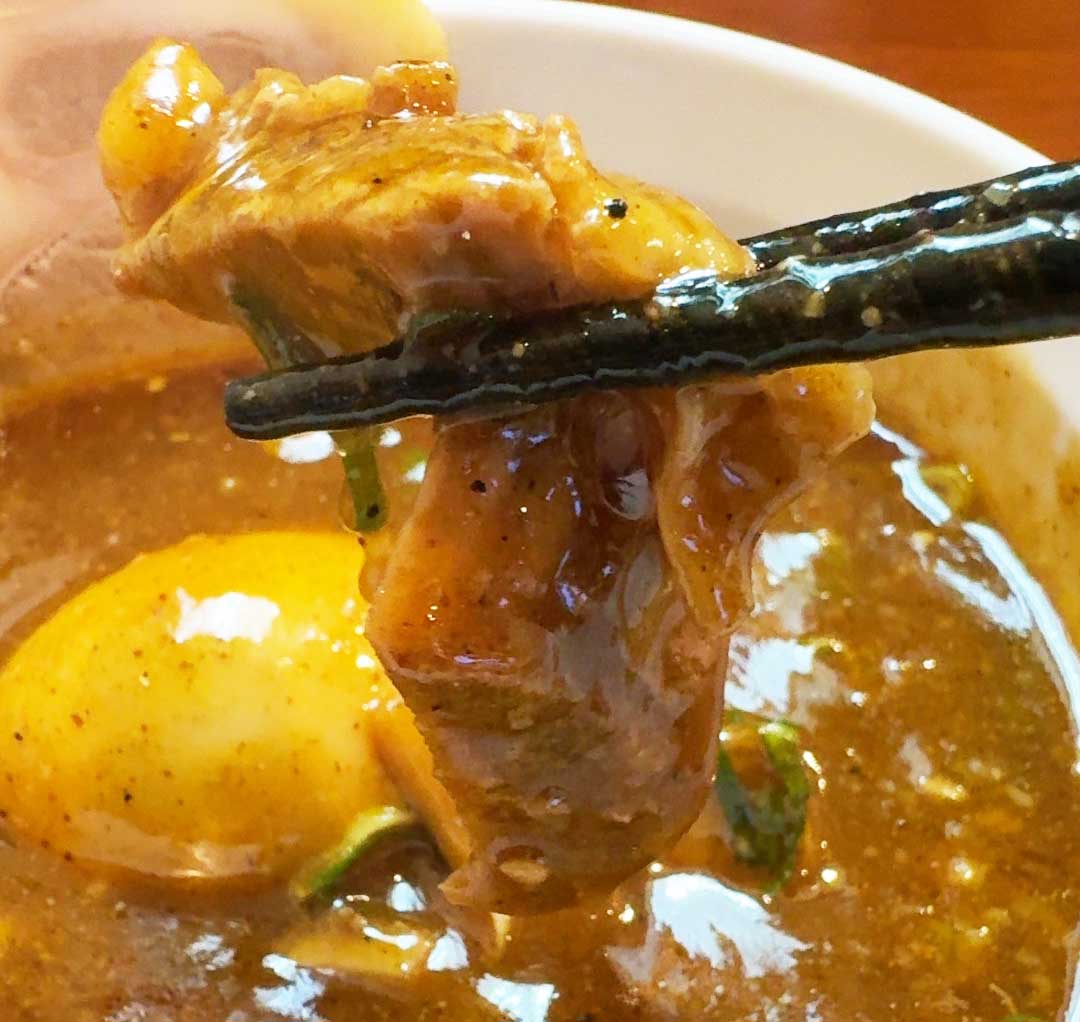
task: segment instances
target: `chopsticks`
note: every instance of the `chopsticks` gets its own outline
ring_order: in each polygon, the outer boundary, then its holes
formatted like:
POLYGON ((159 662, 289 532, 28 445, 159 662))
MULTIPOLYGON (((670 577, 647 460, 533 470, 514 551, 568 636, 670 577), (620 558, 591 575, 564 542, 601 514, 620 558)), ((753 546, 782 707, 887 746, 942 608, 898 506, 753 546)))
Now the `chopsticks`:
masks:
POLYGON ((749 250, 761 269, 772 268, 787 258, 846 254, 900 242, 923 230, 940 231, 965 223, 975 225, 999 222, 1032 212, 1080 210, 1080 161, 1040 166, 954 189, 925 193, 897 202, 855 212, 843 213, 741 240, 741 244, 749 250))
POLYGON ((1080 212, 1080 163, 1030 170, 1010 177, 808 224, 744 241, 766 269, 755 276, 723 282, 710 273, 689 273, 665 282, 645 301, 576 308, 525 318, 456 314, 421 320, 409 337, 371 354, 280 371, 231 383, 226 391, 226 420, 239 437, 271 439, 302 431, 375 425, 410 415, 481 411, 554 400, 587 390, 681 384, 721 374, 751 375, 799 365, 862 360, 935 347, 996 345, 1080 333, 1080 212), (1050 212, 1028 211, 1034 202, 1062 205, 1050 212))

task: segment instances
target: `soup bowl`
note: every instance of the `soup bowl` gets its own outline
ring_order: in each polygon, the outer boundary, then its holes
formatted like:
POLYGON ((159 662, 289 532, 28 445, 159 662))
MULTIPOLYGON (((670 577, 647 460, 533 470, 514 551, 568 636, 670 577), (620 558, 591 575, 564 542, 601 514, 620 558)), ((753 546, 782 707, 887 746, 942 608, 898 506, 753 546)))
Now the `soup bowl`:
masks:
MULTIPOLYGON (((1037 152, 951 108, 857 69, 760 38, 670 18, 561 0, 431 0, 464 83, 462 105, 471 111, 507 107, 545 113, 568 111, 579 121, 595 161, 670 187, 699 203, 732 235, 742 236, 841 210, 865 207, 931 189, 963 184, 1045 162, 1037 152)), ((295 66, 307 77, 366 68, 371 61, 395 56, 375 49, 358 56, 328 30, 327 12, 338 0, 275 0, 261 4, 163 3, 155 13, 134 12, 118 0, 44 0, 11 10, 0 38, 0 101, 19 95, 23 105, 0 115, 0 286, 0 417, 64 390, 103 379, 216 360, 246 344, 234 330, 197 323, 159 304, 123 298, 113 290, 108 263, 119 238, 113 207, 98 178, 93 150, 94 122, 108 88, 151 37, 164 31, 193 36, 232 87, 259 62, 295 66), (95 39, 101 59, 63 74, 48 70, 95 39), (257 8, 266 34, 256 39, 231 26, 257 8), (70 127, 51 133, 49 117, 61 109, 74 118, 70 127)), ((1073 708, 1080 706, 1080 669, 1068 637, 1080 628, 1080 593, 1072 583, 1080 558, 1080 395, 1068 382, 1080 368, 1080 347, 1069 340, 1009 350, 923 353, 879 362, 872 367, 881 425, 970 468, 979 479, 987 510, 1021 556, 988 541, 984 549, 1016 597, 1026 603, 1073 708)), ((1080 1017, 1080 1001, 1074 992, 1072 1017, 1080 1017)), ((0 587, 0 625, 7 612, 0 587)))

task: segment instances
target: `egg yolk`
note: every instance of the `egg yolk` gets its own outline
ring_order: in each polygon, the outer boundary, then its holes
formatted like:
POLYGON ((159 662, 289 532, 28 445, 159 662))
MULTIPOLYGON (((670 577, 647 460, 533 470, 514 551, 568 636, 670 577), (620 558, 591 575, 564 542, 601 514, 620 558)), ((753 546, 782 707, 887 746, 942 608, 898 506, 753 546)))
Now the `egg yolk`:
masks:
POLYGON ((229 537, 198 536, 138 559, 70 599, 22 645, 0 673, 0 805, 19 831, 78 859, 165 877, 224 878, 282 874, 337 841, 364 806, 401 804, 374 751, 369 721, 393 695, 363 634, 364 606, 356 590, 363 552, 345 535, 296 532, 271 532, 229 537))

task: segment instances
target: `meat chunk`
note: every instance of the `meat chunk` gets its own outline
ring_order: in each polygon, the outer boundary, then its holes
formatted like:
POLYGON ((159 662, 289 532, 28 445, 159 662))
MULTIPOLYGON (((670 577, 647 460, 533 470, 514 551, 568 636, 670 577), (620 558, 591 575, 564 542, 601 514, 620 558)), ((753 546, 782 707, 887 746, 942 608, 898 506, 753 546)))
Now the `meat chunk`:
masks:
POLYGON ((299 331, 316 340, 325 355, 364 350, 393 338, 410 312, 436 309, 536 309, 605 298, 636 297, 674 270, 708 265, 733 274, 749 272, 750 260, 738 246, 713 230, 706 216, 687 202, 623 178, 602 176, 586 159, 576 128, 567 118, 538 119, 510 112, 479 116, 454 115, 457 88, 454 70, 441 62, 393 65, 365 80, 340 76, 308 87, 286 72, 264 70, 222 107, 212 75, 190 50, 162 40, 115 92, 103 116, 102 163, 133 237, 119 259, 119 279, 133 291, 159 297, 203 317, 223 321, 271 317, 280 332, 299 331), (207 106, 156 114, 143 103, 144 81, 171 47, 169 66, 182 96, 196 89, 207 106), (164 139, 172 159, 146 144, 146 136, 164 139), (178 115, 193 123, 180 138, 172 128, 178 115))
POLYGON ((615 395, 539 411, 509 420, 475 423, 445 430, 433 452, 419 500, 396 544, 367 632, 433 748, 441 776, 470 826, 472 858, 449 882, 448 895, 504 912, 556 907, 609 888, 664 849, 670 832, 680 833, 695 819, 706 782, 722 679, 723 646, 695 621, 672 574, 657 530, 648 461, 660 451, 658 426, 647 404, 615 395))
POLYGON ((439 775, 454 799, 472 837, 471 860, 447 882, 448 896, 503 912, 545 911, 602 893, 668 849, 695 820, 714 771, 729 631, 747 608, 749 555, 769 515, 869 425, 870 396, 860 371, 806 370, 727 390, 719 385, 669 394, 593 395, 509 419, 449 426, 439 434, 416 505, 396 540, 366 631, 433 749, 439 775))
MULTIPOLYGON (((595 394, 487 420, 442 424, 429 434, 424 482, 391 510, 390 526, 368 547, 369 636, 432 753, 435 776, 420 804, 455 806, 450 898, 505 913, 549 911, 604 893, 674 844, 698 815, 713 775, 729 632, 747 606, 749 553, 768 516, 869 425, 873 410, 866 374, 859 368, 824 368, 662 391, 595 394)), ((245 321, 272 344, 267 357, 287 363, 302 337, 308 358, 369 349, 397 336, 415 313, 460 309, 529 311, 647 294, 663 278, 694 268, 741 276, 753 270, 747 255, 693 206, 660 190, 594 169, 570 120, 517 114, 457 115, 453 68, 436 63, 395 65, 365 80, 337 78, 308 87, 283 72, 267 71, 216 110, 165 167, 148 159, 117 192, 133 237, 119 263, 124 284, 212 319, 245 321)), ((136 75, 114 99, 122 115, 136 75)))

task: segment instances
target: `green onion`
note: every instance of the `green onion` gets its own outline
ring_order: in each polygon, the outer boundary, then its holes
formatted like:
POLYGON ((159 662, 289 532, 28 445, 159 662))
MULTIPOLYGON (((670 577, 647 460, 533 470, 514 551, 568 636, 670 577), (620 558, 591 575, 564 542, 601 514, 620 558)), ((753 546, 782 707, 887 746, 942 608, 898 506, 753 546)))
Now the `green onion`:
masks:
POLYGON ((296 898, 303 901, 326 895, 352 865, 370 852, 387 837, 419 826, 419 820, 411 811, 395 806, 376 806, 364 810, 357 816, 340 842, 308 863, 290 884, 290 890, 296 898))
MULTIPOLYGON (((229 296, 246 331, 270 370, 321 363, 325 358, 318 345, 290 324, 266 298, 234 286, 229 296)), ((387 517, 387 503, 375 456, 372 429, 358 428, 336 432, 335 441, 344 463, 347 488, 351 499, 353 521, 348 524, 357 532, 368 533, 376 531, 384 525, 387 517)))
POLYGON ((382 483, 375 453, 374 430, 362 428, 335 433, 335 441, 343 459, 347 489, 351 499, 355 531, 367 533, 376 531, 384 525, 388 517, 387 499, 382 483))
MULTIPOLYGON (((299 365, 312 365, 325 360, 322 350, 308 337, 300 332, 276 309, 268 298, 234 287, 228 295, 247 334, 270 369, 281 369, 299 365)), ((387 522, 387 500, 382 488, 371 429, 340 430, 335 436, 338 451, 345 462, 345 477, 352 505, 352 522, 348 524, 358 533, 373 533, 387 522)))
POLYGON ((238 318, 246 327, 246 331, 270 369, 281 369, 299 365, 309 365, 324 361, 325 357, 315 342, 295 327, 275 309, 272 303, 264 297, 235 287, 229 292, 229 297, 237 312, 238 318))
POLYGON ((765 721, 737 711, 728 715, 718 754, 718 765, 714 788, 733 835, 734 853, 739 860, 765 873, 767 891, 780 889, 792 875, 806 822, 807 807, 811 788, 803 763, 798 728, 785 720, 765 721), (764 760, 765 770, 751 771, 747 761, 754 755, 764 760))

